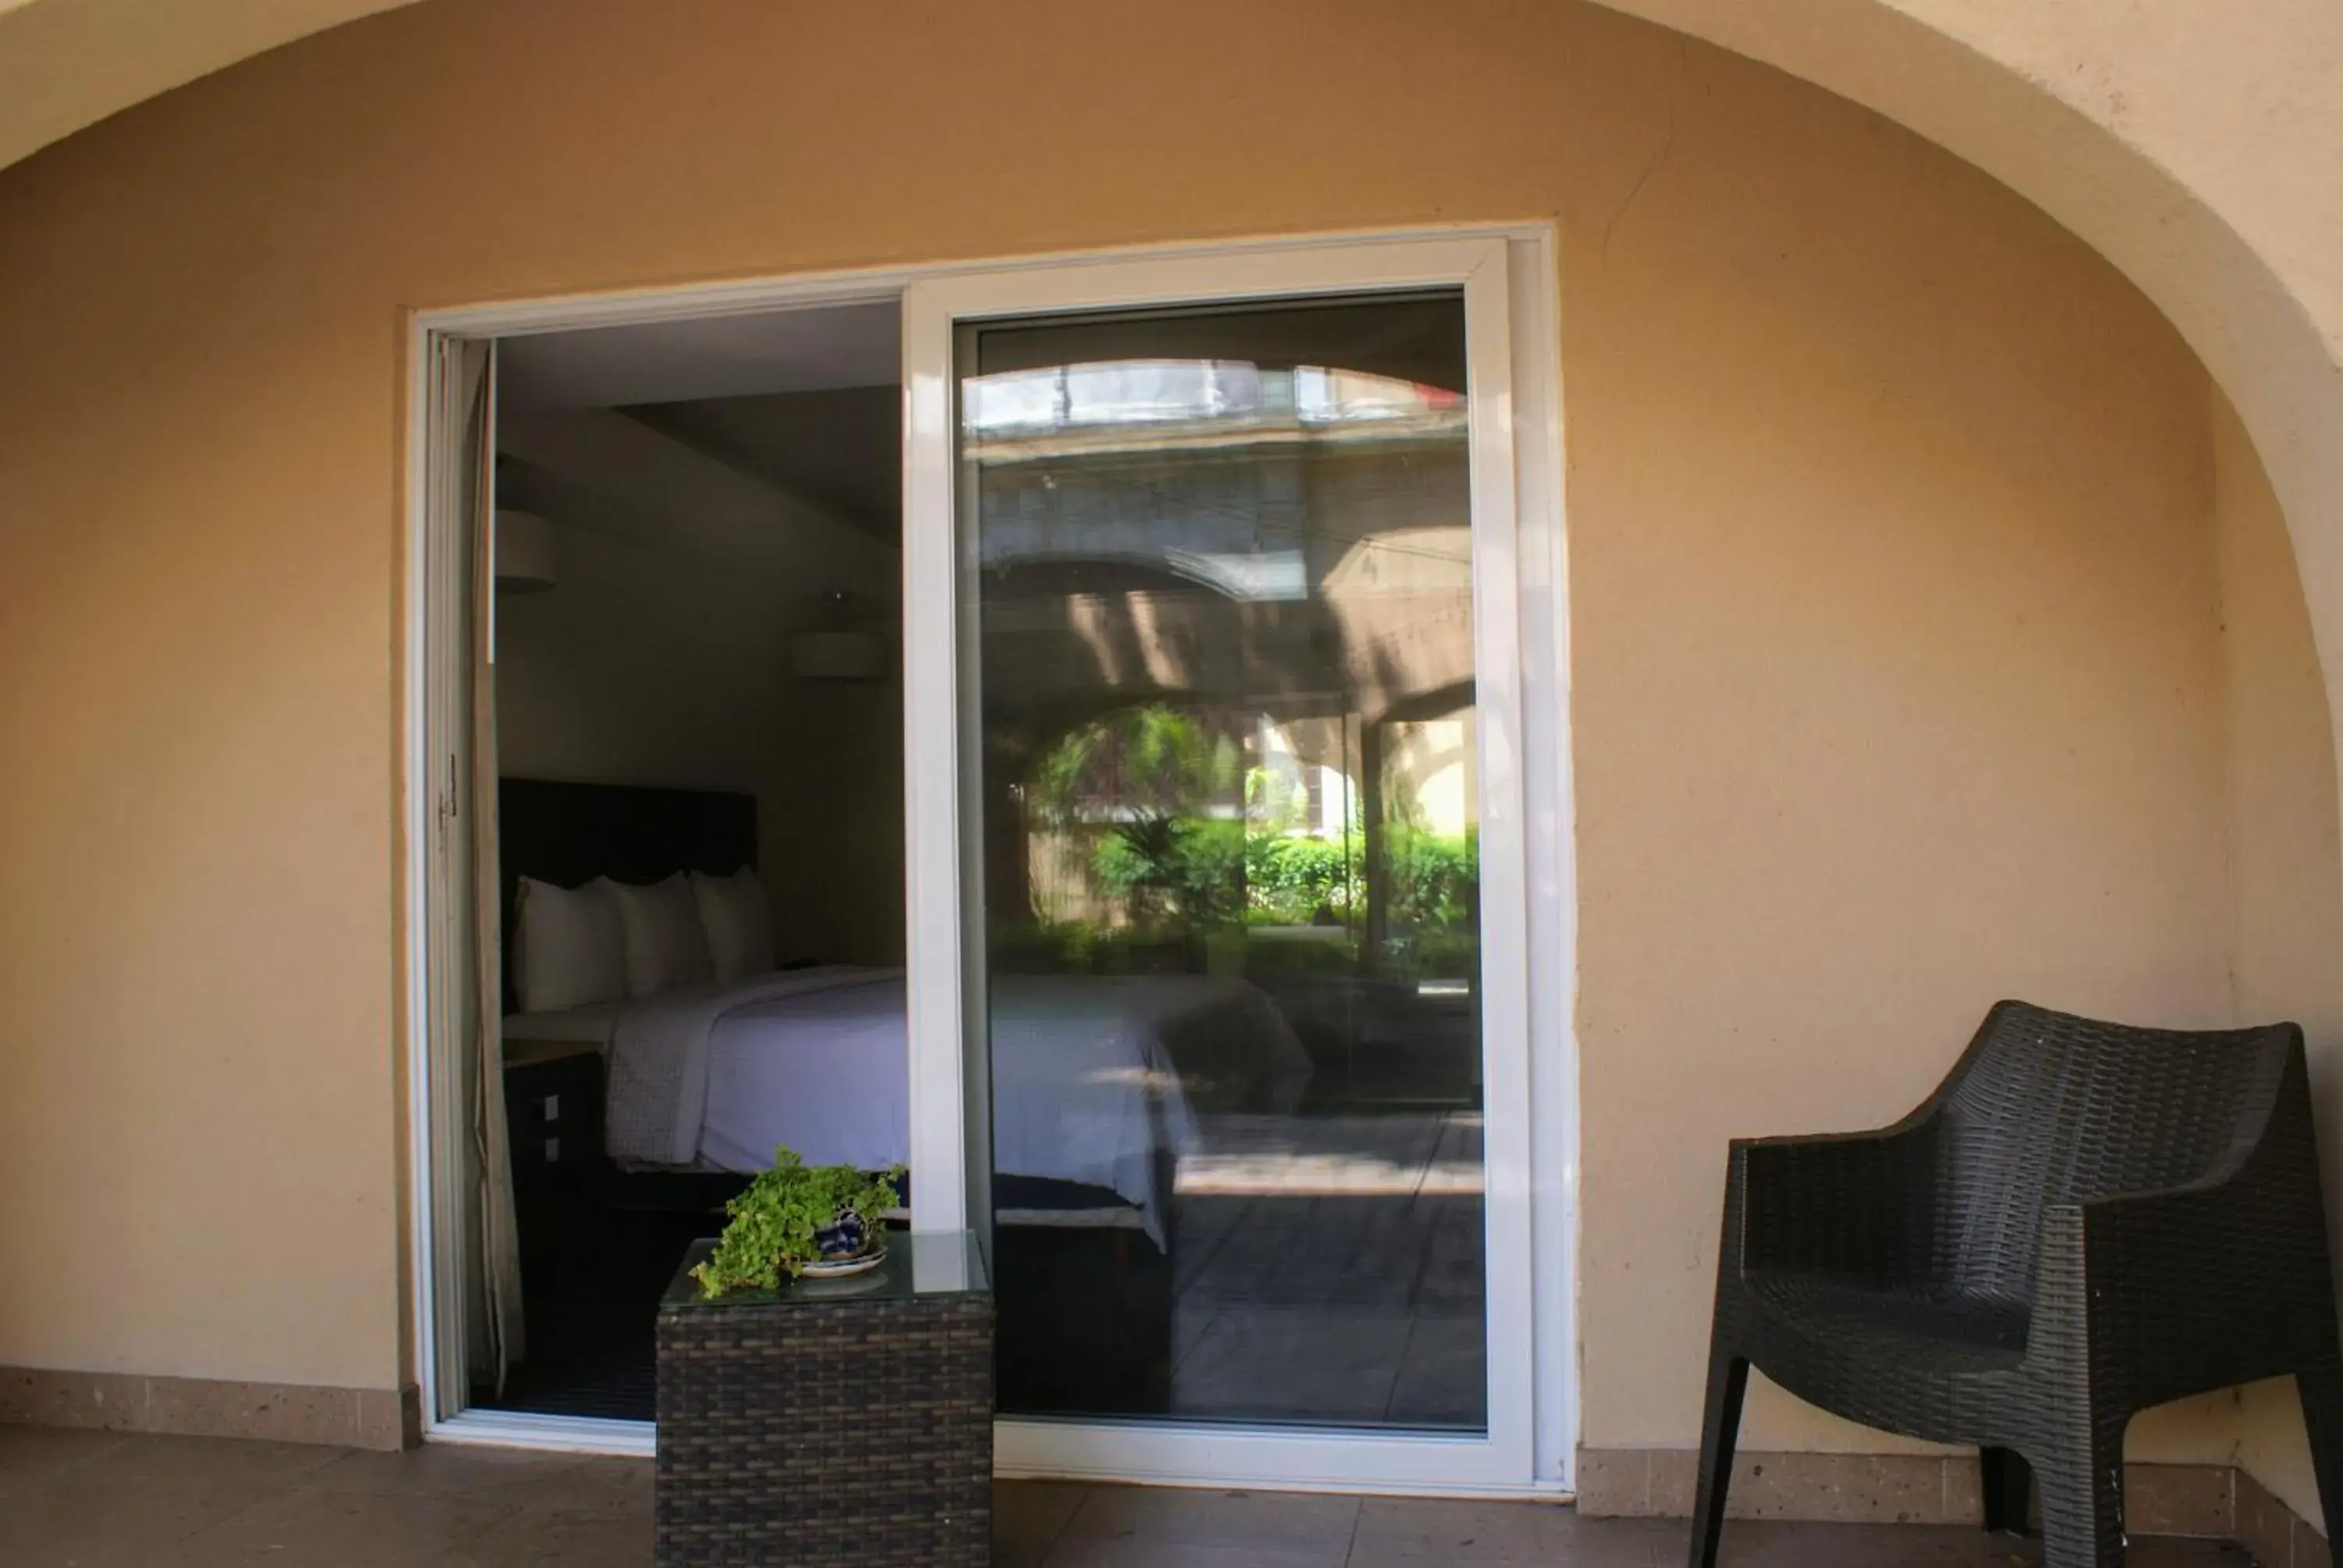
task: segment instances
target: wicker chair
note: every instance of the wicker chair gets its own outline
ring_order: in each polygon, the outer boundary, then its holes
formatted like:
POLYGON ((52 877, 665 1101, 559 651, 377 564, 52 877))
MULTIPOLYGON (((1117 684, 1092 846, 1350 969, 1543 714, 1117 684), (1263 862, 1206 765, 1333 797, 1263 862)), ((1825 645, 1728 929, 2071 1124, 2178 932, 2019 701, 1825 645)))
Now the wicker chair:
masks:
POLYGON ((1861 1423, 1926 1440, 1981 1445, 1986 1527, 2025 1530, 2030 1485, 2038 1484, 2049 1568, 2121 1568, 2123 1434, 2134 1412, 2167 1401, 2285 1373, 2298 1380, 2327 1518, 2343 1520, 2343 1373, 2301 1030, 2290 1024, 2219 1033, 2124 1029, 2006 1001, 1996 1007, 1943 1086, 1896 1126, 1861 1135, 1736 1141, 1731 1151, 1690 1563, 1714 1568, 1747 1374, 1753 1365, 1797 1397, 1861 1423))

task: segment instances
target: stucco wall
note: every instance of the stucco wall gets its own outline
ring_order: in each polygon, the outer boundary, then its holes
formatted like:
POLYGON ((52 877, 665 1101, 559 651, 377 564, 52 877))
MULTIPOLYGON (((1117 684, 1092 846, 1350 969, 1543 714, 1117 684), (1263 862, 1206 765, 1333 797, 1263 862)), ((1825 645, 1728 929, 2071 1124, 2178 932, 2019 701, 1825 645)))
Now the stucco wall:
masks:
MULTIPOLYGON (((2329 1141, 2328 1206, 2330 1221, 2343 1212, 2333 1141, 2343 1102, 2343 884, 2338 884, 2334 760, 2328 732, 2328 700, 2293 554, 2269 480, 2235 410, 2217 393, 2212 412, 2227 719, 2231 869, 2237 921, 2233 980, 2236 1010, 2240 1020, 2296 1018, 2308 1031, 2314 1093, 2329 1141)), ((2235 1459, 2297 1511, 2315 1522, 2321 1517, 2295 1388, 2282 1380, 2244 1391, 2237 1401, 2235 1459)))
MULTIPOLYGON (((1582 911, 1584 1433, 1598 1447, 1692 1442, 1725 1137, 1878 1122, 1923 1094, 1996 996, 2186 1023, 2230 1010, 2223 680, 2204 377, 2175 335, 2101 260, 2006 190, 1916 138, 1790 79, 1605 12, 1529 0, 1470 7, 1433 35, 1396 0, 1347 6, 1340 29, 1298 9, 1041 2, 970 11, 695 1, 657 7, 505 1, 416 6, 307 41, 143 106, 0 174, 0 1362, 382 1386, 399 1379, 395 626, 403 308, 539 292, 1237 233, 1551 216, 1563 233, 1582 911)), ((1761 1398, 1753 1446, 1878 1442, 1761 1398)))

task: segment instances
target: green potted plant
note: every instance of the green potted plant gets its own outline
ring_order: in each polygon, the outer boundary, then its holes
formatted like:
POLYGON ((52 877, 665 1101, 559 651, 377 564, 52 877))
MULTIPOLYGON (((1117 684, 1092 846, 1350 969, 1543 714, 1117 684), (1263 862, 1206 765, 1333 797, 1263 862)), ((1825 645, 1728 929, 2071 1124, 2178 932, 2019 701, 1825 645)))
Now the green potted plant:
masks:
POLYGON ((809 1271, 828 1274, 853 1273, 875 1265, 886 1252, 881 1216, 900 1204, 900 1182, 905 1169, 900 1164, 874 1176, 849 1165, 807 1166, 792 1149, 778 1148, 774 1165, 727 1204, 729 1222, 712 1253, 691 1272, 706 1300, 744 1290, 779 1288, 784 1271, 792 1279, 809 1271))

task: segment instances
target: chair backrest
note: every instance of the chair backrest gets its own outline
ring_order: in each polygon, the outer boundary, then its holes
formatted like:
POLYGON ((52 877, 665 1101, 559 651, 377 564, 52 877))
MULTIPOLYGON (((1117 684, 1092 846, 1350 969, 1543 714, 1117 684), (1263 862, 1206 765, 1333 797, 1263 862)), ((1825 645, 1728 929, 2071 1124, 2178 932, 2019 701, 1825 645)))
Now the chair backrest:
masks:
POLYGON ((1932 1272, 1938 1286, 1966 1295, 2031 1304, 2045 1207, 2184 1184, 2209 1174, 2240 1137, 2250 1137, 2275 1096, 2297 1029, 2285 1024, 2233 1031, 2190 1032, 2128 1028, 2006 1001, 1996 1006, 1936 1097, 1942 1110, 1932 1272))

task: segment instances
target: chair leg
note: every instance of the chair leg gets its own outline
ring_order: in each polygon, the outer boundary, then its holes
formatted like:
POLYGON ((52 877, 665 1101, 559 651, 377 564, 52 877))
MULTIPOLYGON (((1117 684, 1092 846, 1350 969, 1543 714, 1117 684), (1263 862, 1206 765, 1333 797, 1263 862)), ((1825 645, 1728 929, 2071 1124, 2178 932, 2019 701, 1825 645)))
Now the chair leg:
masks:
POLYGON ((1719 1344, 1712 1344, 1702 1446, 1693 1518, 1689 1568, 1715 1568, 1750 1363, 1719 1344))
POLYGON ((2031 1472, 2023 1455, 2009 1448, 1986 1446, 1979 1451, 1985 1529, 1989 1533, 2030 1535, 2029 1510, 2032 1483, 2031 1472))
POLYGON ((2064 1438, 2055 1438, 2026 1454, 2040 1492, 2045 1568, 2123 1568, 2127 1561, 2123 1513, 2123 1422, 2101 1420, 2064 1438))
POLYGON ((2297 1373, 2297 1380, 2322 1508, 2331 1533, 2343 1518, 2343 1365, 2328 1362, 2297 1373))

